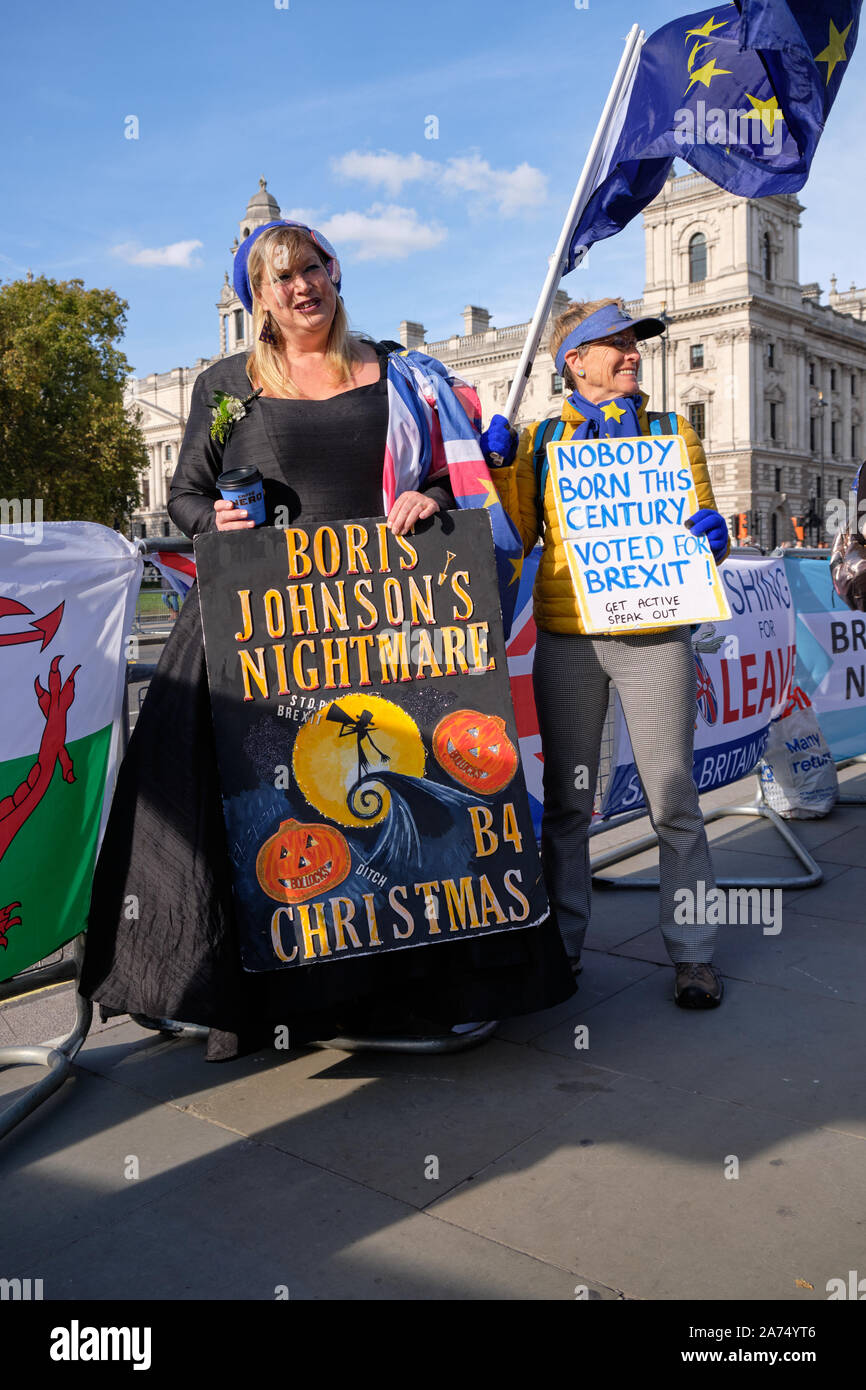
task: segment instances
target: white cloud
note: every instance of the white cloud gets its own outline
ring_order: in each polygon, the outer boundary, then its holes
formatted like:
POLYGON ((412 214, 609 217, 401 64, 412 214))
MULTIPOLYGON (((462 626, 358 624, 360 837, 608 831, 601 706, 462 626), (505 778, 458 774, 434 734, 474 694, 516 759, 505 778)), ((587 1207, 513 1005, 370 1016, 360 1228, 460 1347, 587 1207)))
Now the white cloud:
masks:
POLYGON ((443 188, 449 191, 459 190, 478 194, 482 201, 492 201, 501 215, 510 216, 522 210, 535 207, 546 199, 547 177, 525 161, 513 170, 496 170, 476 153, 469 156, 451 158, 440 176, 443 188))
POLYGON ((447 193, 471 193, 477 195, 476 205, 493 205, 501 216, 511 216, 545 201, 547 194, 547 178, 541 171, 524 162, 512 170, 494 168, 476 152, 466 156, 451 157, 445 164, 423 159, 418 153, 405 156, 388 151, 373 153, 352 151, 331 161, 334 170, 346 177, 381 186, 392 196, 396 196, 405 182, 423 180, 447 193))
POLYGON ((336 173, 374 185, 381 185, 391 197, 398 196, 405 183, 435 177, 441 166, 434 162, 426 160, 416 153, 404 157, 389 151, 381 151, 377 154, 358 151, 353 151, 332 160, 332 166, 336 173))
POLYGON ((186 240, 155 248, 142 248, 133 242, 123 243, 112 248, 112 253, 130 264, 144 266, 164 266, 182 268, 192 268, 202 265, 201 258, 194 258, 192 253, 204 245, 200 240, 186 240))
POLYGON ((412 253, 431 249, 441 243, 447 236, 446 229, 434 223, 426 224, 420 221, 414 209, 393 205, 374 204, 366 212, 350 211, 337 213, 321 224, 321 230, 337 249, 339 255, 345 245, 353 244, 357 260, 391 260, 404 259, 412 253))
POLYGON ((326 216, 324 209, 296 208, 281 209, 280 216, 283 220, 297 222, 309 227, 318 228, 319 219, 326 216))

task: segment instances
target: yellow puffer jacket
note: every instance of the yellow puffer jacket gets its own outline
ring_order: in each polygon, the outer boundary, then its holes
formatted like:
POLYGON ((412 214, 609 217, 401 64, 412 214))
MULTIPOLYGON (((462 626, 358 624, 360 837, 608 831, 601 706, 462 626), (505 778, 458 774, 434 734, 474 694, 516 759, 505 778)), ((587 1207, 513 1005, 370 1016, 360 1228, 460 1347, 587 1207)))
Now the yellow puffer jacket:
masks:
MULTIPOLYGON (((540 629, 563 634, 580 634, 583 629, 554 504, 551 480, 548 473, 545 489, 543 512, 544 519, 543 552, 534 588, 533 603, 536 624, 540 629)), ((529 554, 538 540, 536 489, 533 443, 537 427, 537 421, 523 430, 515 459, 511 465, 490 470, 502 503, 521 534, 525 554, 529 554)), ((701 441, 689 422, 677 415, 677 431, 685 440, 700 507, 717 510, 701 441)), ((567 442, 585 417, 566 399, 560 417, 567 424, 560 442, 567 442)), ((651 434, 646 409, 648 397, 642 392, 638 418, 641 434, 651 434)))

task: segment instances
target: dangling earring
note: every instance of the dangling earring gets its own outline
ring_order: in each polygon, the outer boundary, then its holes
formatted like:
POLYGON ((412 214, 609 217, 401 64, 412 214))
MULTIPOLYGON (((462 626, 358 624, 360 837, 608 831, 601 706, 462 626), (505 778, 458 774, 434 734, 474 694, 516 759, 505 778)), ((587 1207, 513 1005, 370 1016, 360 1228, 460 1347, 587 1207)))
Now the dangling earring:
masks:
POLYGON ((270 320, 270 315, 267 311, 262 326, 259 336, 259 340, 264 343, 272 345, 276 343, 277 339, 271 327, 270 320))

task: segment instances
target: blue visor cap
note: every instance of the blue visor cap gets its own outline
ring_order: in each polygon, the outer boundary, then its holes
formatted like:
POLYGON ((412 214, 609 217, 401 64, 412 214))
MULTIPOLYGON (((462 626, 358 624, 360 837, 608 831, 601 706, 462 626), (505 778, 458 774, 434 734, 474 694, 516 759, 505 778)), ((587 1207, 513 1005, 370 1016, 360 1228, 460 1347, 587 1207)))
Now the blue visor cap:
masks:
POLYGON ((243 241, 235 254, 233 270, 233 281, 235 290, 248 313, 253 313, 253 297, 248 275, 248 259, 253 243, 264 232, 276 227, 291 227, 307 233, 311 239, 325 255, 327 272, 339 295, 341 288, 341 268, 335 250, 323 235, 307 225, 292 221, 280 220, 267 223, 256 229, 243 241))
POLYGON ((616 305, 607 305, 590 315, 568 334, 558 349, 555 359, 556 370, 562 376, 566 365, 564 356, 576 347, 632 329, 638 341, 664 333, 665 325, 660 319, 650 318, 632 320, 616 305))

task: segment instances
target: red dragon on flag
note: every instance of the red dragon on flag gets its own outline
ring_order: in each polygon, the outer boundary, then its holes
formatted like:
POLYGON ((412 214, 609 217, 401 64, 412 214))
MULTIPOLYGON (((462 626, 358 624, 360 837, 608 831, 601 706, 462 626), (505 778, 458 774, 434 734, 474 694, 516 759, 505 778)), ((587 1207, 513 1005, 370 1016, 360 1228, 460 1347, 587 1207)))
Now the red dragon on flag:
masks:
MULTIPOLYGON (((65 745, 68 712, 75 695, 74 678, 81 665, 76 665, 64 682, 60 673, 61 654, 51 660, 46 691, 37 675, 34 683, 37 700, 46 722, 37 756, 27 776, 12 793, 0 800, 0 860, 7 851, 15 836, 43 798, 52 780, 56 763, 60 763, 62 777, 68 784, 75 781, 72 761, 65 745)), ((53 640, 61 621, 64 607, 62 603, 49 613, 30 622, 28 630, 0 634, 0 647, 41 640, 41 651, 53 640)), ((21 906, 19 901, 0 908, 0 945, 6 950, 8 932, 13 927, 21 925, 21 918, 12 914, 21 906)), ((0 618, 15 615, 32 615, 32 610, 14 599, 0 597, 0 618)))

